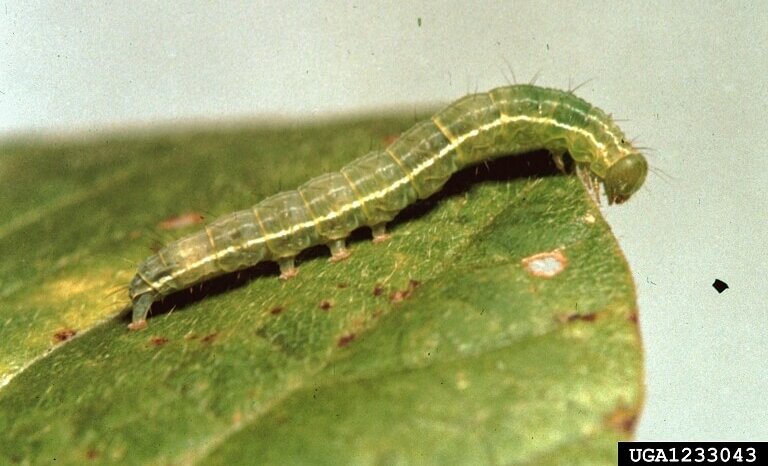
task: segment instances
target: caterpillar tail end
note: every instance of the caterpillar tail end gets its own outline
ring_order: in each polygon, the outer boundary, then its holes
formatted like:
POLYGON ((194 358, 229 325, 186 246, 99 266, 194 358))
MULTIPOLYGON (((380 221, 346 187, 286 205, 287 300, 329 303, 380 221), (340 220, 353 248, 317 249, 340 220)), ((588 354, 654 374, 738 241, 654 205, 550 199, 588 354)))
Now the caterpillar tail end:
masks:
POLYGON ((133 302, 132 322, 128 325, 128 329, 134 331, 142 330, 147 327, 146 319, 154 298, 151 293, 144 293, 137 297, 133 302))

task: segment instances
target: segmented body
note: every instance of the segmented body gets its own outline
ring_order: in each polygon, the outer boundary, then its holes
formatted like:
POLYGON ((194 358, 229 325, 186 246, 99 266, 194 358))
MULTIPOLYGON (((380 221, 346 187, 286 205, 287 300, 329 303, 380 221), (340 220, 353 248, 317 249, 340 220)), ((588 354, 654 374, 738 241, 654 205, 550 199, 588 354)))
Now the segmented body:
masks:
POLYGON ((212 277, 270 260, 279 262, 283 279, 295 275, 294 258, 300 251, 317 244, 329 244, 334 260, 347 257, 344 239, 357 227, 368 226, 374 230, 374 239, 385 238, 384 226, 405 207, 438 191, 455 172, 467 166, 499 156, 547 149, 558 159, 567 151, 591 184, 603 183, 609 202, 623 202, 643 184, 647 171, 645 159, 630 143, 608 115, 569 92, 530 85, 512 85, 462 98, 437 113, 430 119, 416 124, 384 150, 370 153, 352 162, 336 173, 325 174, 311 180, 295 190, 274 195, 252 207, 219 218, 197 233, 169 244, 141 264, 128 290, 134 306, 132 328, 143 328, 147 312, 154 300, 212 277))

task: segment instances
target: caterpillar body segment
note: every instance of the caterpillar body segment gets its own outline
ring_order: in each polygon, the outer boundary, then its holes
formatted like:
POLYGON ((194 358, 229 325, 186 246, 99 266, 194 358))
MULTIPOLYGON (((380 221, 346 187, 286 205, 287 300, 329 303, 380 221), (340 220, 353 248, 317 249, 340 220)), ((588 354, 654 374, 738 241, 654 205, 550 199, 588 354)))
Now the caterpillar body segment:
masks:
POLYGON ((336 173, 325 174, 310 180, 296 190, 275 194, 252 207, 219 218, 199 232, 171 243, 142 263, 129 287, 133 308, 131 329, 143 328, 151 304, 157 299, 215 276, 267 261, 278 261, 283 280, 296 275, 295 256, 308 247, 319 244, 329 245, 334 262, 350 256, 344 241, 352 231, 362 226, 371 227, 375 243, 387 239, 385 225, 407 206, 438 191, 457 170, 495 157, 547 149, 561 166, 563 153, 568 152, 586 181, 598 188, 602 184, 609 203, 623 203, 640 188, 647 174, 647 163, 641 153, 631 145, 609 115, 569 92, 530 85, 513 85, 463 97, 425 121, 416 124, 385 149, 372 152, 352 162, 336 173))

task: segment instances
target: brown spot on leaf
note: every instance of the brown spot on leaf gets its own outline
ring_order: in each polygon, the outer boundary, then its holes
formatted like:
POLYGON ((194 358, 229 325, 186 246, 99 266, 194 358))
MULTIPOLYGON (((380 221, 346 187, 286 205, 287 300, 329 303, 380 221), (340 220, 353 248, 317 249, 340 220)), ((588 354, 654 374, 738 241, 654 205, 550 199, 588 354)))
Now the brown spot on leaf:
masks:
POLYGON ((59 343, 67 341, 74 337, 78 333, 75 329, 64 328, 56 331, 53 335, 53 339, 55 343, 59 343))
POLYGON ((406 289, 402 290, 398 290, 391 294, 390 298, 390 302, 395 303, 401 302, 411 297, 416 288, 420 285, 420 282, 416 280, 410 280, 406 289))
POLYGON ((633 311, 629 314, 628 319, 629 321, 635 324, 637 324, 639 319, 637 311, 633 311))
POLYGON ((605 420, 606 424, 612 429, 624 434, 629 435, 633 433, 637 419, 637 411, 624 407, 620 407, 608 415, 605 420))
POLYGON ((202 215, 194 212, 185 213, 175 217, 171 217, 164 220, 158 224, 158 227, 163 230, 175 230, 185 228, 189 226, 198 224, 203 222, 204 218, 202 215))
POLYGON ((346 283, 340 283, 336 285, 338 289, 344 289, 348 287, 349 285, 346 283))
POLYGON ((398 303, 406 299, 405 292, 399 290, 391 294, 390 298, 390 302, 394 303, 398 303))
POLYGON ((154 346, 162 346, 166 344, 169 341, 168 338, 159 336, 154 336, 150 338, 150 343, 154 346))
POLYGON ((349 344, 354 340, 356 336, 353 332, 349 334, 344 335, 338 339, 337 344, 338 347, 345 347, 349 344))
POLYGON ((383 143, 387 146, 388 146, 395 142, 399 138, 399 134, 392 134, 385 136, 383 139, 383 143))
POLYGON ((333 306, 332 302, 328 300, 323 300, 320 304, 320 309, 326 311, 330 310, 333 306))
POLYGON ((374 296, 378 296, 382 295, 384 291, 384 287, 382 285, 378 285, 378 284, 374 287, 373 294, 374 296))
POLYGON ((99 453, 96 449, 92 448, 88 450, 87 449, 86 455, 85 455, 88 460, 93 460, 98 458, 99 457, 99 453))
POLYGON ((588 322, 592 322, 596 321, 599 317, 598 313, 593 312, 585 314, 572 313, 566 314, 562 314, 558 316, 558 320, 563 323, 568 323, 578 321, 588 322))
POLYGON ((285 307, 279 306, 274 306, 270 311, 271 314, 274 315, 278 315, 283 312, 284 308, 285 307))
POLYGON ((536 277, 547 278, 551 278, 562 272, 568 266, 568 261, 564 254, 562 249, 557 249, 553 251, 540 253, 522 259, 522 263, 528 273, 536 277))
POLYGON ((212 332, 201 339, 201 342, 208 344, 212 343, 217 337, 218 336, 218 332, 212 332))
POLYGON ((369 319, 368 313, 360 312, 353 315, 349 319, 350 327, 352 331, 362 331, 365 327, 369 319))

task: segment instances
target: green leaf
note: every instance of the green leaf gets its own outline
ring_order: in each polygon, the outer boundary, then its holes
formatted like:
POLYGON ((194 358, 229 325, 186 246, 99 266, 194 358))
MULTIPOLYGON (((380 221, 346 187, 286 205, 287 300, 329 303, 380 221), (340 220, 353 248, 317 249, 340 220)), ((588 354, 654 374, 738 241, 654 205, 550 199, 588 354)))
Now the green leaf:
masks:
POLYGON ((0 457, 3 462, 28 464, 135 463, 164 464, 409 463, 614 464, 617 441, 630 437, 642 400, 642 363, 634 290, 629 270, 609 229, 575 177, 552 174, 546 154, 507 158, 457 174, 439 194, 404 211, 391 227, 392 239, 384 244, 372 244, 367 231, 353 234, 350 260, 331 265, 323 248, 310 249, 301 258, 299 277, 286 283, 276 280, 276 268, 270 264, 219 279, 156 304, 147 331, 127 332, 125 289, 109 296, 110 290, 128 283, 137 263, 158 244, 196 230, 200 225, 165 231, 162 222, 194 211, 211 219, 339 167, 410 126, 412 117, 285 127, 236 128, 206 132, 179 131, 137 136, 114 136, 88 141, 6 143, 0 150, 0 313, 0 457))

